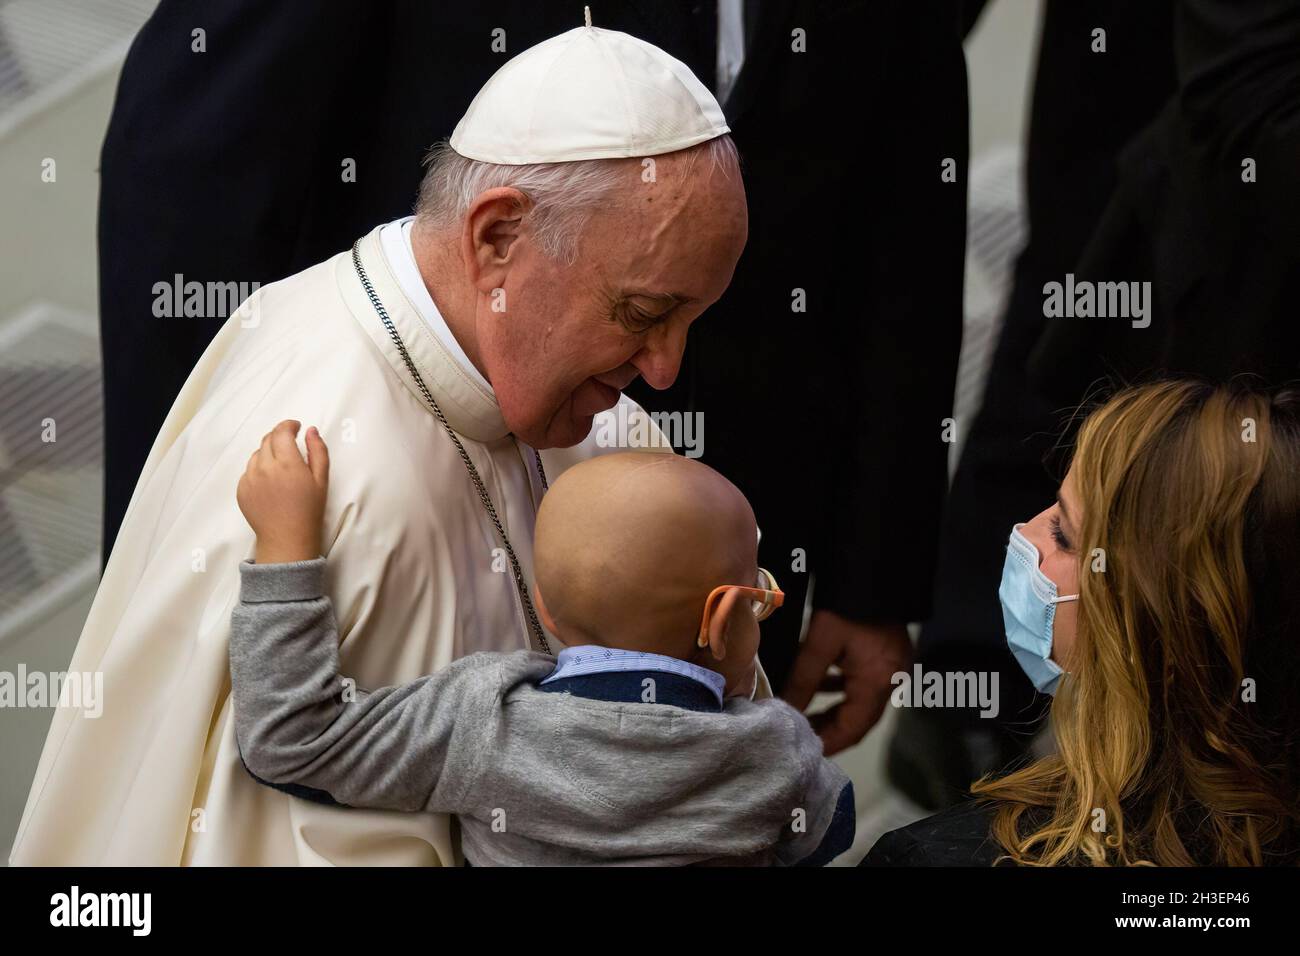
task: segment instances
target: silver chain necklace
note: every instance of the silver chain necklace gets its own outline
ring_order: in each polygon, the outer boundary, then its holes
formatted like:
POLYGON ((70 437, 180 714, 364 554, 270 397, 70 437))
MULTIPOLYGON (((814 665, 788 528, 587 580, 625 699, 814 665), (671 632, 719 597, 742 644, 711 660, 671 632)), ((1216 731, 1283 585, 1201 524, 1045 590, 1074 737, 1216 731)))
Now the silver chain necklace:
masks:
MULTIPOLYGON (((539 646, 547 655, 552 652, 530 596, 519 562, 483 481, 459 437, 451 427, 416 367, 361 263, 359 253, 359 239, 350 250, 355 270, 371 303, 386 329, 427 402, 455 446, 476 489, 480 499, 504 546, 531 630, 539 646)), ((540 453, 533 448, 534 460, 544 494, 549 488, 540 453)))

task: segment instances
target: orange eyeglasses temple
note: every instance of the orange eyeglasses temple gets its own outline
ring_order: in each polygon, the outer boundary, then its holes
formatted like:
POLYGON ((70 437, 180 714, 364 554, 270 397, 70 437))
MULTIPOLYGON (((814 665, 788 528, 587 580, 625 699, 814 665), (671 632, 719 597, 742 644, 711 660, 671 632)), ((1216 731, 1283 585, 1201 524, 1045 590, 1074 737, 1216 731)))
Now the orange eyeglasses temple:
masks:
POLYGON ((698 647, 708 646, 708 631, 712 614, 721 596, 728 591, 735 590, 751 598, 756 606, 755 611, 757 620, 761 621, 770 616, 773 611, 783 605, 784 595, 770 571, 760 567, 759 572, 770 585, 769 589, 734 585, 722 585, 712 590, 706 599, 700 630, 697 640, 698 647))

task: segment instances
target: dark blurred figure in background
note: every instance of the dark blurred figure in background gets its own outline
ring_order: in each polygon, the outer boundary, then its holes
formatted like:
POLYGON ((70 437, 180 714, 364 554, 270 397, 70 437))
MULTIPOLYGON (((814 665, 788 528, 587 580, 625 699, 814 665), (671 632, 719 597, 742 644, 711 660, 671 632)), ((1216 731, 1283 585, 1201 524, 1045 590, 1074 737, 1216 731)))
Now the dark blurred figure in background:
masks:
MULTIPOLYGON (((941 422, 949 416, 960 341, 969 121, 960 1, 687 0, 602 3, 592 5, 595 25, 630 32, 679 57, 720 96, 742 156, 751 213, 749 244, 729 292, 693 331, 679 383, 664 394, 630 390, 648 409, 704 414, 704 459, 730 477, 753 502, 763 530, 762 560, 776 571, 794 609, 764 640, 763 659, 772 683, 803 707, 835 664, 842 670, 846 701, 820 722, 830 752, 855 743, 880 716, 895 673, 911 658, 905 624, 927 616, 946 467, 941 422), (797 664, 802 607, 810 578, 816 581, 809 635, 797 664)), ((128 56, 104 149, 100 232, 101 314, 106 400, 106 557, 155 434, 179 388, 225 316, 158 320, 151 311, 154 282, 184 280, 270 282, 337 252, 374 224, 410 211, 427 146, 450 133, 464 103, 509 56, 579 23, 582 5, 512 1, 455 7, 412 2, 314 7, 243 0, 197 4, 163 0, 128 56), (206 29, 206 53, 191 52, 191 30, 206 29), (506 30, 507 50, 493 51, 492 30, 506 30), (340 175, 346 159, 355 159, 355 182, 340 175)))
POLYGON ((1300 373, 1300 324, 1295 317, 1300 286, 1300 5, 1292 0, 1181 0, 1176 7, 1177 92, 1120 157, 1117 188, 1076 269, 1079 279, 1151 279, 1155 310, 1150 328, 1134 328, 1127 322, 1051 320, 1031 359, 1031 381, 1052 400, 1070 401, 1102 374, 1130 380, 1151 370, 1219 378, 1251 372, 1267 383, 1282 383, 1300 373))
POLYGON ((759 558, 775 571, 795 613, 766 621, 762 659, 774 686, 802 710, 834 664, 842 671, 846 700, 815 721, 831 754, 857 742, 879 717, 893 687, 889 677, 911 663, 906 623, 928 616, 940 511, 947 486, 943 419, 950 415, 961 331, 968 143, 968 111, 961 3, 768 3, 745 5, 749 49, 734 94, 723 104, 745 167, 751 235, 728 293, 694 329, 678 384, 657 396, 643 386, 632 395, 649 409, 689 409, 705 416, 704 460, 731 478, 751 500, 763 532, 759 558), (807 27, 809 53, 790 55, 792 30, 807 27), (813 588, 808 634, 800 646, 801 615, 811 577, 813 588), (806 312, 793 309, 799 289, 806 298, 806 312), (944 159, 952 160, 952 175, 944 181, 944 159))
MULTIPOLYGON (((1020 256, 979 412, 971 428, 953 482, 943 522, 933 616, 923 626, 916 656, 924 671, 998 673, 1000 699, 997 719, 980 718, 978 710, 902 708, 888 759, 889 777, 912 801, 932 811, 958 800, 977 776, 1002 768, 1024 753, 1045 707, 1007 649, 997 588, 1010 527, 1051 497, 1061 478, 1045 460, 1058 440, 1062 417, 1056 406, 1030 391, 1025 371, 1029 353, 1044 332, 1043 285, 1072 271, 1116 188, 1116 156, 1129 139, 1155 116, 1174 89, 1171 0, 1137 4, 1116 0, 1094 4, 1049 0, 1045 5, 1029 122, 1025 161, 1028 243, 1020 256), (1107 52, 1092 53, 1092 29, 1101 26, 1107 30, 1107 52)), ((1060 402, 1065 406, 1082 398, 1082 392, 1060 402)))

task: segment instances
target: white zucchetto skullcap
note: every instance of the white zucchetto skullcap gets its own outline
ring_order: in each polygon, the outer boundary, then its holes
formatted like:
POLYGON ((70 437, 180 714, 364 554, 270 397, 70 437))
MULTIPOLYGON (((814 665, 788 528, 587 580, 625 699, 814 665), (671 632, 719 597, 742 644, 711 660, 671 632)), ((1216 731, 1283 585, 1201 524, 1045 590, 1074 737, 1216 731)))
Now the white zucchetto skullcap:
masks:
POLYGON ((584 26, 545 40, 507 61, 480 90, 450 137, 450 146, 466 158, 495 164, 512 165, 660 155, 693 146, 730 132, 717 100, 685 64, 655 46, 622 32, 584 26))

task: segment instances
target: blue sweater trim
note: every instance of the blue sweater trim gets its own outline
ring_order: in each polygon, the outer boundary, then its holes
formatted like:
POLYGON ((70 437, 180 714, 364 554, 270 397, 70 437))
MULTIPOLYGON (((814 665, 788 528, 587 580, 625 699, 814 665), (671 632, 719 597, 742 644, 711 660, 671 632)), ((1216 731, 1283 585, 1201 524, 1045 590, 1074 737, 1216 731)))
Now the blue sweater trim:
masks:
POLYGON ((850 848, 856 836, 856 811, 853 785, 849 781, 841 790, 831 821, 817 849, 810 855, 794 864, 801 867, 822 867, 850 848))

